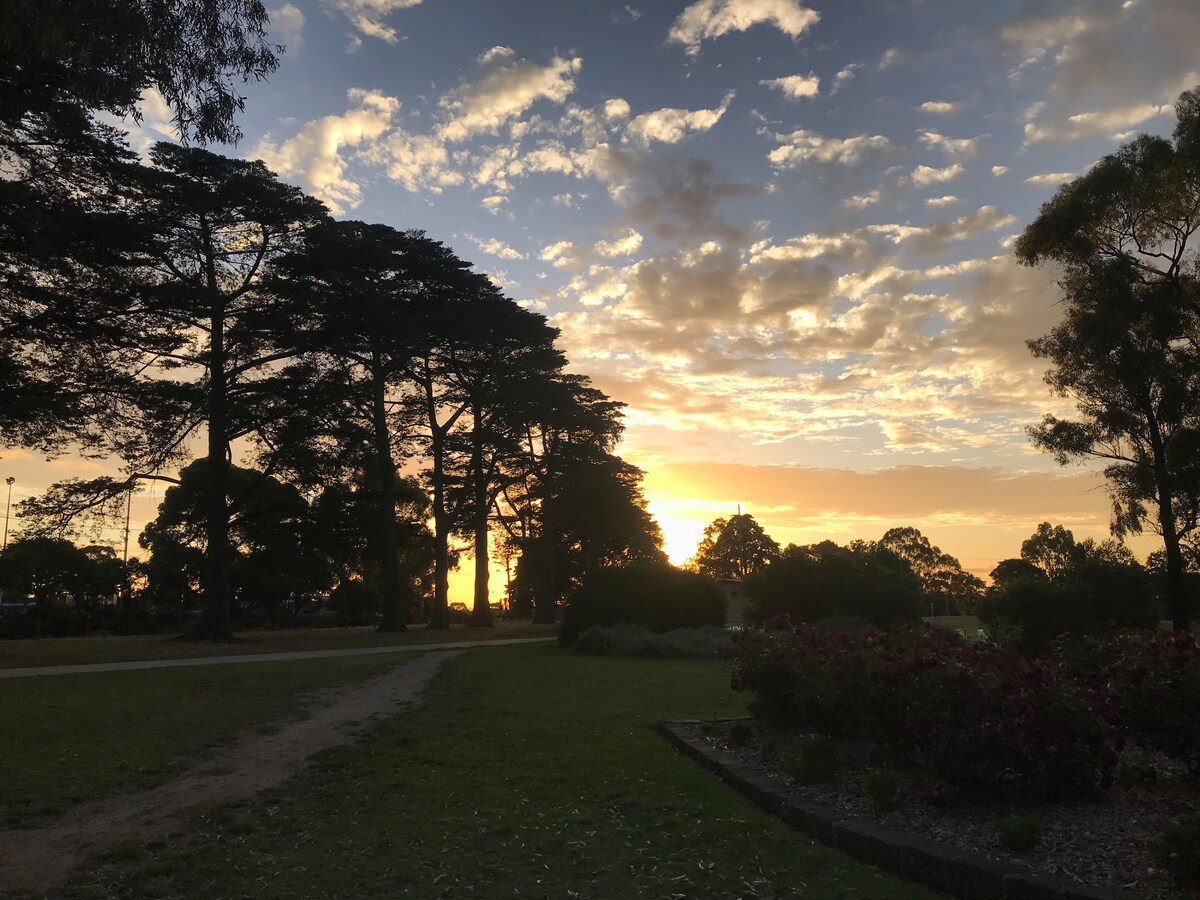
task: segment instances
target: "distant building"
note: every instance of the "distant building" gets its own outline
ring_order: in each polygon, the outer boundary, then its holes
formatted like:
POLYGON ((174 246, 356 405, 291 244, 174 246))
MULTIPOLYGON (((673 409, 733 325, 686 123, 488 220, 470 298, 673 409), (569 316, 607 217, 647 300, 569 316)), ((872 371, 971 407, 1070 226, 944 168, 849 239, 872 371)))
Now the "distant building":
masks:
POLYGON ((727 579, 720 579, 716 582, 725 595, 726 603, 726 624, 740 625, 745 624, 744 612, 747 603, 747 599, 741 579, 731 578, 727 579))

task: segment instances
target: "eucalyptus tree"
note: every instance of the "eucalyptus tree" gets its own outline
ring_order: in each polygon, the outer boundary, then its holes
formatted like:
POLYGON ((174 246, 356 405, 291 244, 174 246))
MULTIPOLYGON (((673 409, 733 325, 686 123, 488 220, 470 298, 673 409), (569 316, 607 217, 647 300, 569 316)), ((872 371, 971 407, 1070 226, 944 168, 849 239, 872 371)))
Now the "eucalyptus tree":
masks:
POLYGON ((1163 538, 1168 606, 1175 628, 1188 628, 1189 614, 1181 541, 1200 526, 1200 285, 1194 235, 1200 224, 1200 88, 1180 95, 1174 140, 1143 135, 1120 147, 1081 177, 1063 186, 1023 233, 1017 244, 1017 258, 1027 265, 1052 264, 1057 268, 1065 318, 1047 336, 1028 342, 1032 353, 1053 363, 1045 379, 1058 394, 1073 398, 1081 416, 1075 421, 1048 416, 1030 432, 1035 444, 1053 453, 1060 463, 1089 458, 1102 460, 1114 507, 1113 530, 1118 535, 1140 532, 1148 522, 1163 538))

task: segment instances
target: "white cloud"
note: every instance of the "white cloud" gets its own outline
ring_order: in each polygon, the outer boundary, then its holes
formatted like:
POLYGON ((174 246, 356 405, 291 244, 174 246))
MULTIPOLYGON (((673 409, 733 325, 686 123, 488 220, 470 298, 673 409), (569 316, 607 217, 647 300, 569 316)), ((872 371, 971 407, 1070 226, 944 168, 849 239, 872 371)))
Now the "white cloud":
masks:
POLYGON ((843 139, 827 138, 811 131, 800 129, 788 135, 776 135, 776 139, 781 145, 770 152, 768 158, 772 164, 781 167, 794 167, 806 161, 833 163, 849 166, 857 165, 866 160, 898 149, 889 139, 881 135, 860 135, 843 139))
POLYGON ((341 155, 344 148, 361 146, 376 141, 390 128, 393 117, 400 108, 400 101, 376 91, 351 88, 347 97, 354 106, 342 115, 332 115, 308 122, 294 137, 277 144, 267 134, 250 154, 250 158, 260 158, 273 170, 286 177, 298 180, 303 188, 325 203, 337 215, 361 203, 361 186, 347 174, 347 160, 341 155))
POLYGON ((928 147, 941 150, 953 156, 972 156, 988 136, 982 136, 968 139, 964 138, 956 139, 950 138, 933 131, 919 132, 919 140, 928 147))
POLYGON ((946 196, 925 199, 925 204, 929 207, 937 209, 941 209, 960 202, 958 197, 951 195, 944 195, 946 196))
POLYGON ((807 76, 798 75, 786 76, 773 79, 761 80, 758 84, 779 90, 789 99, 797 100, 818 96, 820 78, 810 72, 807 76))
POLYGON ((286 3, 282 6, 269 11, 272 36, 277 38, 286 48, 288 55, 291 56, 299 52, 303 44, 303 32, 306 21, 303 12, 291 3, 286 3))
POLYGON ((344 14, 355 28, 364 35, 382 40, 393 44, 398 41, 398 35, 394 28, 384 24, 383 18, 397 10, 410 8, 421 4, 422 0, 326 0, 326 3, 344 14))
POLYGON ((593 252, 602 257, 611 258, 629 255, 640 249, 643 243, 643 234, 629 227, 621 236, 612 241, 600 241, 593 248, 593 252))
POLYGON ((832 95, 837 93, 840 89, 853 80, 858 70, 864 67, 862 63, 852 63, 837 72, 834 79, 834 83, 830 93, 832 95))
POLYGON ((879 202, 881 194, 879 188, 862 195, 855 195, 844 199, 841 203, 842 206, 853 209, 860 210, 879 202))
POLYGON ((544 99, 556 103, 563 103, 575 88, 574 76, 580 71, 582 61, 578 58, 554 57, 547 66, 541 66, 518 57, 511 48, 495 47, 478 57, 479 75, 476 80, 465 83, 441 101, 441 105, 451 118, 440 128, 440 137, 449 142, 463 141, 477 133, 496 133, 501 126, 525 113, 535 102, 544 99))
POLYGON ((538 256, 543 262, 550 262, 559 267, 571 265, 577 262, 579 254, 578 250, 572 242, 564 240, 545 246, 538 256))
POLYGON ((510 260, 522 260, 528 258, 523 253, 495 238, 483 239, 467 233, 466 237, 478 246, 480 250, 487 254, 510 260))
POLYGON ((398 128, 389 134, 384 144, 389 156, 388 177, 398 182, 411 192, 427 189, 436 194, 441 193, 442 187, 462 183, 463 176, 452 168, 445 146, 440 140, 428 135, 412 135, 398 128))
POLYGON ((957 114, 963 108, 961 103, 945 101, 926 101, 920 105, 919 110, 930 114, 949 117, 957 114))
POLYGON ((908 180, 920 186, 928 186, 934 184, 946 182, 960 177, 965 171, 961 164, 955 164, 941 168, 935 168, 923 165, 919 166, 908 176, 908 180))
POLYGON ((1025 143, 1030 144, 1043 141, 1061 142, 1088 139, 1116 132, 1121 132, 1157 116, 1171 114, 1172 105, 1142 103, 1105 110, 1094 111, 1072 115, 1064 122, 1026 123, 1024 127, 1025 143))
POLYGON ((732 32, 740 32, 761 24, 772 25, 795 40, 820 20, 817 12, 806 7, 798 0, 698 0, 686 8, 673 23, 668 35, 668 41, 683 44, 688 54, 694 56, 699 54, 702 40, 717 38, 732 32))
POLYGON ((991 168, 991 173, 996 177, 1001 177, 1008 173, 1009 167, 1002 165, 993 165, 991 168))
POLYGON ((508 198, 502 195, 492 195, 481 199, 481 206, 490 213, 494 215, 498 214, 500 207, 506 202, 508 198))
POLYGON ((1055 186, 1066 182, 1072 180, 1077 177, 1075 173, 1046 173, 1032 176, 1025 179, 1026 183, 1031 185, 1040 187, 1049 186, 1055 186))
POLYGON ((724 115, 735 94, 731 92, 724 97, 719 107, 712 109, 689 110, 666 108, 639 115, 631 120, 626 128, 626 135, 644 146, 657 142, 671 144, 678 143, 690 132, 706 132, 716 125, 724 115))

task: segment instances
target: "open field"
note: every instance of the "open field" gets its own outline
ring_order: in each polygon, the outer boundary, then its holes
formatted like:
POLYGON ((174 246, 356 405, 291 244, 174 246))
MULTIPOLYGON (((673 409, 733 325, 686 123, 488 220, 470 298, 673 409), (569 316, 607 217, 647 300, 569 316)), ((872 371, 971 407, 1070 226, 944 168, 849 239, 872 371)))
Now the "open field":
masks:
POLYGON ((59 898, 232 897, 698 897, 920 898, 931 895, 819 846, 752 808, 724 785, 669 749, 649 727, 660 718, 731 716, 744 713, 746 697, 730 690, 720 663, 622 659, 572 654, 551 644, 469 652, 447 662, 420 711, 389 720, 360 744, 324 752, 307 772, 257 801, 196 816, 183 833, 161 843, 124 845, 82 880, 54 892, 59 898))
POLYGON ((318 688, 366 679, 415 654, 411 652, 341 659, 95 674, 62 678, 0 680, 0 824, 17 827, 38 818, 62 813, 73 805, 106 792, 157 782, 199 755, 212 752, 248 728, 271 728, 273 723, 296 716, 305 704, 305 697, 318 688))
POLYGON ((429 630, 420 625, 403 634, 380 633, 370 626, 351 628, 301 629, 241 632, 233 643, 190 642, 163 635, 129 636, 106 636, 0 641, 0 668, 9 668, 168 659, 366 647, 403 647, 446 642, 499 640, 532 637, 549 637, 557 634, 554 626, 499 622, 492 628, 456 626, 447 631, 429 630))

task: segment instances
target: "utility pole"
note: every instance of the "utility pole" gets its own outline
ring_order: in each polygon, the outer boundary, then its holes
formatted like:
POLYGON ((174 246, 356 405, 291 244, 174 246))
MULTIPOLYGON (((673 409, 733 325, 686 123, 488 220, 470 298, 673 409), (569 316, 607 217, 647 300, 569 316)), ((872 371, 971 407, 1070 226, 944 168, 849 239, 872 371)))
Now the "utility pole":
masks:
POLYGON ((6 549, 7 545, 8 535, 9 515, 11 504, 12 487, 15 481, 15 477, 9 476, 4 480, 8 488, 6 505, 5 518, 3 537, 3 545, 1 549, 6 549))

